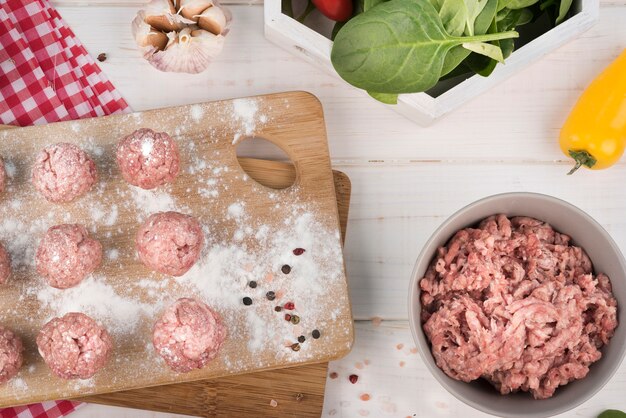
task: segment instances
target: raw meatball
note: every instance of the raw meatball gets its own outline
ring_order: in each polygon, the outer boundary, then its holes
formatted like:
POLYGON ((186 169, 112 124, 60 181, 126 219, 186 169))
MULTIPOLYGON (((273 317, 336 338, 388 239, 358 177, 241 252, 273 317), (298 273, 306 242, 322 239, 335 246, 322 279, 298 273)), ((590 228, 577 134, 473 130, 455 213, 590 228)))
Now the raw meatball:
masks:
POLYGON ((151 189, 164 184, 173 182, 179 171, 179 154, 177 144, 167 133, 154 131, 150 129, 144 128, 136 131, 122 139, 117 146, 116 157, 118 166, 124 179, 131 184, 146 189, 151 189))
POLYGON ((50 202, 69 202, 86 193, 98 180, 97 170, 94 161, 81 149, 75 145, 67 143, 58 143, 45 148, 37 155, 32 174, 32 181, 36 189, 50 202))
POLYGON ((136 236, 136 247, 141 261, 148 267, 155 271, 174 276, 181 276, 191 268, 199 258, 203 245, 204 239, 201 227, 197 220, 190 216, 175 212, 160 212, 150 216, 140 228, 136 236))
POLYGON ((110 356, 112 347, 112 340, 107 331, 86 314, 73 312, 67 314, 60 318, 54 318, 45 325, 39 333, 36 341, 39 352, 54 374, 63 379, 87 379, 91 377, 105 365, 110 356))
POLYGON ((78 224, 62 224, 50 228, 41 241, 36 253, 36 265, 38 273, 44 277, 50 286, 61 289, 69 288, 78 284, 89 274, 93 272, 100 265, 102 257, 102 246, 97 240, 90 238, 85 227, 78 224))
POLYGON ((5 383, 17 374, 22 365, 23 359, 23 345, 21 339, 10 330, 1 325, 0 326, 0 384, 5 383))
POLYGON ((11 274, 11 261, 10 256, 2 244, 0 244, 0 284, 4 284, 7 283, 8 279, 11 274))
POLYGON ((5 166, 3 158, 0 155, 0 193, 4 192, 6 188, 6 179, 7 175, 5 166))
POLYGON ((210 361, 216 357, 226 336, 226 332, 222 324, 219 315, 213 311, 204 303, 194 299, 186 298, 181 298, 168 308, 154 326, 153 335, 153 343, 156 350, 172 370, 183 373, 202 368, 210 361))

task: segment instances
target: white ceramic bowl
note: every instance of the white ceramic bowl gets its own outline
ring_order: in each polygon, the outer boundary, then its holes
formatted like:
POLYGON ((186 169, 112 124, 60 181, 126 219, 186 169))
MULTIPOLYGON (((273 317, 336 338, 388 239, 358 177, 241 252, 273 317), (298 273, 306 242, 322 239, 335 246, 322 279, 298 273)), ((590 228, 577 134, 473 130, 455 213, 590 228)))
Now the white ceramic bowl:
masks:
POLYGON ((409 319, 413 336, 423 360, 435 378, 452 394, 460 400, 477 409, 490 414, 515 418, 547 417, 568 411, 589 399, 603 387, 619 367, 624 357, 626 349, 626 310, 622 309, 626 301, 626 263, 617 245, 605 230, 585 212, 566 202, 549 196, 531 193, 508 193, 488 197, 473 203, 455 213, 436 230, 425 245, 416 262, 409 289, 409 319), (476 224, 486 217, 500 213, 510 216, 528 216, 547 222, 558 231, 571 236, 575 245, 582 247, 588 254, 593 263, 595 271, 607 274, 611 281, 618 304, 618 327, 609 344, 602 349, 603 356, 599 361, 591 365, 589 374, 583 379, 558 388, 554 396, 544 400, 536 400, 528 393, 501 395, 488 383, 482 379, 469 383, 458 381, 449 377, 436 365, 420 321, 421 310, 419 281, 424 275, 433 258, 438 247, 446 244, 456 231, 476 224))

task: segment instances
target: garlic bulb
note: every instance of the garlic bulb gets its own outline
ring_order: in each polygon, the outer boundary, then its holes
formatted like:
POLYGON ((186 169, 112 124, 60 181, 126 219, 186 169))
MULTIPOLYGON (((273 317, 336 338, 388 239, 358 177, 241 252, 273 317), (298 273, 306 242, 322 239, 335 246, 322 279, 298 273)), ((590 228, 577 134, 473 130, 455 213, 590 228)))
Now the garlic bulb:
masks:
POLYGON ((225 38, 232 17, 228 10, 220 6, 217 0, 177 0, 175 3, 169 0, 152 0, 145 10, 140 11, 134 20, 132 26, 133 36, 148 62, 156 68, 163 71, 198 73, 206 69, 212 60, 217 57, 223 48, 225 38))
POLYGON ((205 10, 214 5, 213 0, 180 0, 178 7, 178 13, 184 17, 188 19, 193 19, 197 15, 201 14, 205 10))

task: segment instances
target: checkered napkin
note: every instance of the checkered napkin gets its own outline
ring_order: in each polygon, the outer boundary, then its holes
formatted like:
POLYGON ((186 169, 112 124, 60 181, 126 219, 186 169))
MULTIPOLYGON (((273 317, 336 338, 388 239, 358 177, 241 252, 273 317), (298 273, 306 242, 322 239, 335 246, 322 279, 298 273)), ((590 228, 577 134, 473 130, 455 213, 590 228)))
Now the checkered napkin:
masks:
POLYGON ((23 126, 127 112, 129 107, 54 8, 45 0, 1 0, 0 5, 0 123, 23 126))
MULTIPOLYGON (((129 112, 129 107, 54 8, 45 0, 0 0, 0 124, 24 126, 129 112)), ((52 401, 39 404, 0 409, 0 418, 59 418, 72 412, 82 404, 77 402, 63 401, 52 401)))
POLYGON ((62 417, 69 414, 82 405, 82 403, 66 401, 50 401, 39 404, 34 404, 8 408, 0 410, 0 418, 55 418, 62 417))

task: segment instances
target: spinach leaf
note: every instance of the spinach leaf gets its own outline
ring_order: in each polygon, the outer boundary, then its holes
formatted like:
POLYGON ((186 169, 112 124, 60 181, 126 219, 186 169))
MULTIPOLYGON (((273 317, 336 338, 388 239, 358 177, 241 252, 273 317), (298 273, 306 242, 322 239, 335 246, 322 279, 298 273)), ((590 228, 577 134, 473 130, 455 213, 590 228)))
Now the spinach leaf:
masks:
POLYGON ((509 30, 522 25, 526 24, 532 21, 533 15, 532 11, 528 9, 503 9, 497 13, 496 17, 496 21, 498 25, 498 30, 509 30))
MULTIPOLYGON (((481 35, 487 33, 496 15, 498 0, 488 0, 480 15, 476 18, 474 29, 474 34, 481 35)), ((457 46, 450 50, 450 51, 446 56, 442 70, 442 76, 449 74, 463 61, 470 55, 471 51, 460 46, 457 46)), ((467 67, 462 72, 468 72, 467 67)))
POLYGON ((499 62, 503 62, 504 60, 502 51, 499 46, 492 44, 484 42, 467 42, 462 44, 464 48, 476 53, 483 55, 499 62))
POLYGON ((390 0, 350 20, 337 35, 331 53, 331 60, 335 69, 342 78, 354 86, 373 92, 397 94, 424 91, 435 85, 441 75, 446 54, 453 48, 467 42, 485 42, 502 39, 517 37, 517 32, 509 32, 459 37, 452 36, 447 33, 437 12, 430 2, 410 0, 390 0))
POLYGON ((571 7, 573 0, 561 0, 559 6, 559 12, 555 22, 557 25, 563 22, 565 19, 571 7))
POLYGON ((476 20, 483 10, 487 4, 488 0, 465 0, 465 4, 467 11, 466 25, 466 29, 465 33, 471 36, 475 34, 474 28, 476 20))
POLYGON ((502 10, 506 8, 511 9, 520 9, 532 6, 540 0, 499 0, 498 11, 502 10))
POLYGON ((626 413, 623 412, 618 410, 606 410, 597 416, 599 417, 597 418, 626 418, 626 413))
POLYGON ((480 15, 476 18, 474 30, 475 34, 484 34, 488 32, 493 21, 496 16, 497 12, 498 0, 488 0, 480 15))
POLYGON ((377 100, 385 104, 389 104, 393 105, 397 104, 398 96, 398 94, 393 94, 379 93, 368 91, 367 93, 372 97, 377 100))
POLYGON ((465 32, 466 24, 468 17, 468 12, 465 4, 465 0, 442 0, 444 1, 438 2, 439 8, 435 7, 438 9, 440 17, 448 34, 455 36, 461 36, 465 32))
POLYGON ((362 2, 362 11, 364 12, 369 10, 377 5, 382 3, 386 1, 387 0, 360 0, 359 2, 363 1, 362 2))

